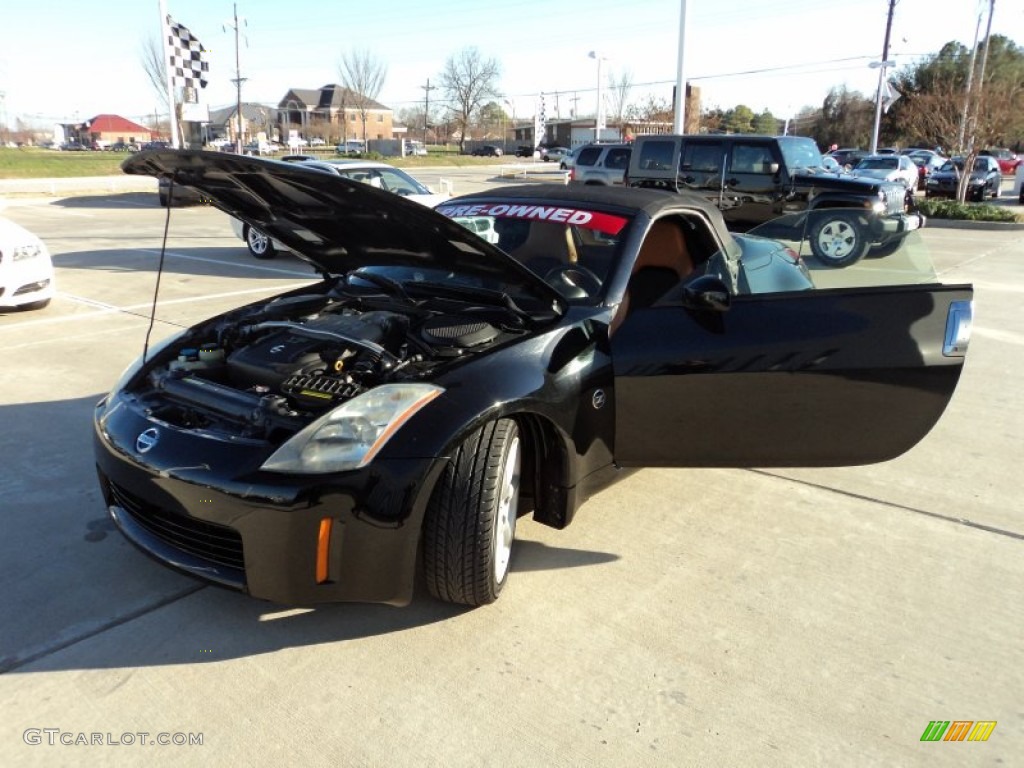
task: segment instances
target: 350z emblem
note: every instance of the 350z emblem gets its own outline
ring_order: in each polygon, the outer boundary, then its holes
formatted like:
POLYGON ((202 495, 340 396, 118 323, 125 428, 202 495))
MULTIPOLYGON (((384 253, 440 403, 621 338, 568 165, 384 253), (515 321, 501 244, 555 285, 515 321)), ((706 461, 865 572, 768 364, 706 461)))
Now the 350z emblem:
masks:
POLYGON ((606 403, 606 393, 600 389, 594 391, 592 398, 592 405, 594 409, 601 409, 606 403))
POLYGON ((157 443, 159 439, 159 431, 155 428, 149 428, 138 435, 135 445, 137 450, 140 454, 145 453, 152 449, 157 443))

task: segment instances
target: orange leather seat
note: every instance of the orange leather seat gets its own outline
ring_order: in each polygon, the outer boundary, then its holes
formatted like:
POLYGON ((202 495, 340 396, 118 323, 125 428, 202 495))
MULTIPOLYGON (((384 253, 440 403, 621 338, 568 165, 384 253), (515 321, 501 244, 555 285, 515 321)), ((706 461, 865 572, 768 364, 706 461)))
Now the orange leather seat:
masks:
POLYGON ((653 224, 638 252, 622 301, 611 323, 610 332, 614 331, 632 309, 649 306, 692 273, 695 268, 680 223, 670 219, 662 219, 653 224))

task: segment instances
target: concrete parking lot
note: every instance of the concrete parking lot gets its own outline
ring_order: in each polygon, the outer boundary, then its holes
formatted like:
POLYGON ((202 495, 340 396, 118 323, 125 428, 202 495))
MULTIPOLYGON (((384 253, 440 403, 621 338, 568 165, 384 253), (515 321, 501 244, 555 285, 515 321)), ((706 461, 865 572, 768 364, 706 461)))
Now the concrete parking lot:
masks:
MULTIPOLYGON (((589 501, 565 532, 522 520, 510 584, 496 605, 474 611, 446 606, 422 594, 407 608, 355 605, 290 608, 263 603, 182 577, 142 556, 112 528, 99 493, 91 455, 91 408, 143 347, 165 220, 152 192, 123 191, 91 196, 13 199, 3 213, 43 237, 53 252, 60 294, 45 311, 0 314, 2 364, 0 478, 5 534, 0 540, 0 766, 52 765, 611 766, 753 765, 906 766, 1017 765, 1024 753, 1024 511, 1017 479, 1024 453, 1024 319, 1024 232, 928 229, 923 233, 942 281, 975 284, 976 324, 961 384, 939 425, 913 451, 887 464, 847 469, 642 470, 589 501), (997 722, 987 742, 921 742, 921 735, 932 720, 997 722)), ((309 268, 292 256, 254 262, 216 209, 174 209, 152 338, 314 278, 309 268)), ((494 184, 485 171, 459 172, 416 173, 426 182, 453 175, 457 193, 494 184)))

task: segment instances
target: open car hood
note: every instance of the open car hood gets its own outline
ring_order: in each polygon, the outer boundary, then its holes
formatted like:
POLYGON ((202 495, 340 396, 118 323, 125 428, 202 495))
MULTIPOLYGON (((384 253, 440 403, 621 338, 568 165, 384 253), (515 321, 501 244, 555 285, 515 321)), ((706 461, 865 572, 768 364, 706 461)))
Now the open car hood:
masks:
POLYGON ((421 204, 359 182, 290 163, 227 153, 187 150, 156 150, 139 152, 121 164, 126 174, 162 177, 201 191, 216 207, 271 236, 325 274, 339 275, 365 266, 391 266, 445 269, 516 287, 516 293, 530 295, 546 311, 564 312, 565 300, 541 278, 469 230, 421 204))

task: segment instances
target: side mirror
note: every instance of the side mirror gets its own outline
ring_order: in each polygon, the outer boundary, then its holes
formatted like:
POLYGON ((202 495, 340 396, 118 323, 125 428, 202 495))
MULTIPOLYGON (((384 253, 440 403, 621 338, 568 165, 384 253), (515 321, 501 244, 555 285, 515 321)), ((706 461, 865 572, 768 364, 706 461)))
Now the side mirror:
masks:
POLYGON ((723 312, 727 311, 731 305, 731 293, 725 282, 718 277, 709 275, 705 275, 694 280, 684 288, 682 304, 685 308, 693 310, 723 312))

